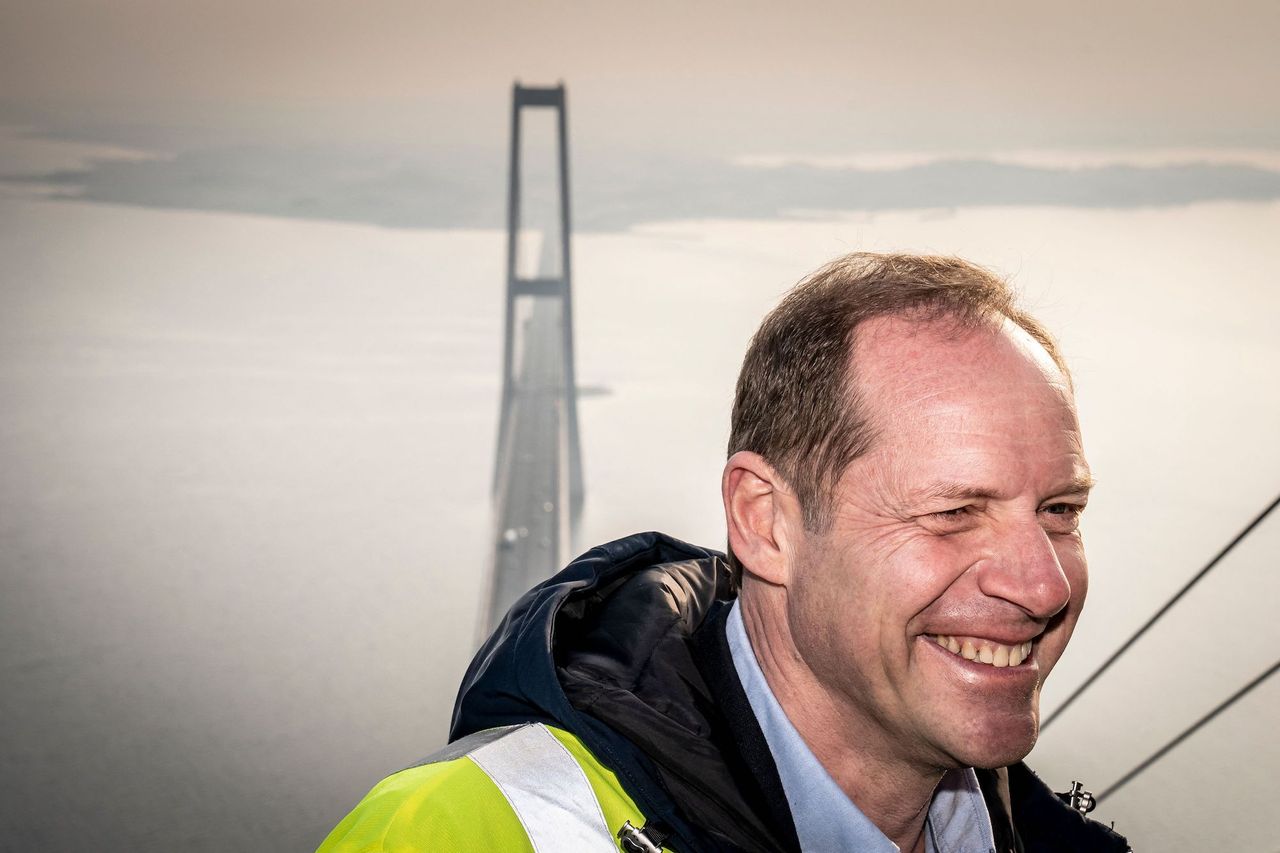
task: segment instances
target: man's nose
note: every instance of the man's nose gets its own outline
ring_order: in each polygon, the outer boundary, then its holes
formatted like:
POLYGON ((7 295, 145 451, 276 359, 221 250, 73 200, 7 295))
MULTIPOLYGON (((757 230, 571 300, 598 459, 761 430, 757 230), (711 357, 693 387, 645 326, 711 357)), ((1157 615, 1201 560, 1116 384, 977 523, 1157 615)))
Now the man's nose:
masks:
POLYGON ((1000 531, 996 559, 990 561, 979 574, 978 586, 984 594, 1009 601, 1037 620, 1047 620, 1067 606, 1071 596, 1071 585, 1063 569, 1049 534, 1035 521, 1028 523, 1018 523, 1000 531))

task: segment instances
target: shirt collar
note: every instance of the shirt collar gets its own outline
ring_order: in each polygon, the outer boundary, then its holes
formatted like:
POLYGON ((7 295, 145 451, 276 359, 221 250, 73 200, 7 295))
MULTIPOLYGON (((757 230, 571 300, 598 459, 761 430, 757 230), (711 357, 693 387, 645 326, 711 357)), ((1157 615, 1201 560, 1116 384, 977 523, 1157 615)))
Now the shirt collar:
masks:
MULTIPOLYGON (((899 848, 874 825, 847 796, 814 755, 786 715, 770 689, 753 652, 736 600, 727 619, 726 634, 734 666, 775 762, 790 809, 802 851, 855 850, 865 853, 898 853, 899 848)), ((974 771, 969 767, 948 772, 936 790, 927 817, 926 848, 933 853, 958 853, 962 851, 995 850, 990 820, 974 771)))

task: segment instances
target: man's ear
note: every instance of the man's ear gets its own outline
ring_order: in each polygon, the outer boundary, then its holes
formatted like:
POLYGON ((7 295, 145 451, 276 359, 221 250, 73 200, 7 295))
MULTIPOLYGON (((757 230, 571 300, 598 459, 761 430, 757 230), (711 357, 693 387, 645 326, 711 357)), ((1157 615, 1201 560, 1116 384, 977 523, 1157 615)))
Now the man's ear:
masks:
POLYGON ((798 505, 783 480, 762 456, 750 451, 739 451, 728 459, 722 477, 722 497, 725 510, 729 545, 746 572, 769 583, 784 586, 788 584, 790 564, 787 539, 793 523, 790 516, 798 513, 798 505))

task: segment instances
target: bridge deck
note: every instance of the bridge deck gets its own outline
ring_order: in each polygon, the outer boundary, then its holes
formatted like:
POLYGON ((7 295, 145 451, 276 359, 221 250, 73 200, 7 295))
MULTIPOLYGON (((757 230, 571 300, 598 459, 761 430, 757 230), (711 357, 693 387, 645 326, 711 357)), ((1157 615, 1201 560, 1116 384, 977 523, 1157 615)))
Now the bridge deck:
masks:
POLYGON ((506 447, 500 449, 500 466, 496 502, 495 545, 488 628, 495 626, 511 604, 530 587, 559 570, 566 558, 568 513, 565 435, 562 422, 564 389, 559 348, 561 313, 556 301, 537 299, 524 325, 519 377, 511 402, 506 447))

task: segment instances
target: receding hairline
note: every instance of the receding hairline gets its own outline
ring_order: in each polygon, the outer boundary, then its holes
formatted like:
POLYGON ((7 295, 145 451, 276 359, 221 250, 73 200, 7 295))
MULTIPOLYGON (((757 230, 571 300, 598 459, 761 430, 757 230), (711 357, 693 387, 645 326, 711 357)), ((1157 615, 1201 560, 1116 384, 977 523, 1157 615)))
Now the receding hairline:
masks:
POLYGON ((1055 342, 1039 324, 1024 312, 1016 311, 1012 314, 989 308, 954 310, 948 304, 916 306, 903 310, 889 311, 862 318, 849 329, 848 354, 846 385, 851 387, 858 378, 856 371, 859 350, 868 346, 868 331, 874 336, 897 335, 911 337, 933 335, 947 341, 956 341, 974 333, 988 332, 996 336, 1003 334, 1038 368, 1051 383, 1059 381, 1073 395, 1074 389, 1071 374, 1055 342))
POLYGON ((841 381, 844 394, 845 417, 860 424, 867 435, 864 452, 870 452, 888 425, 877 417, 876 392, 886 383, 867 377, 862 371, 872 346, 889 345, 893 338, 933 337, 948 342, 958 342, 973 334, 987 334, 995 338, 1004 337, 1036 370, 1046 384, 1056 389, 1068 407, 1075 412, 1074 388, 1071 375, 1052 341, 1047 346, 1033 330, 1026 328, 1017 319, 997 310, 960 312, 946 310, 945 306, 916 306, 907 310, 886 312, 863 318, 849 329, 848 356, 841 381))

